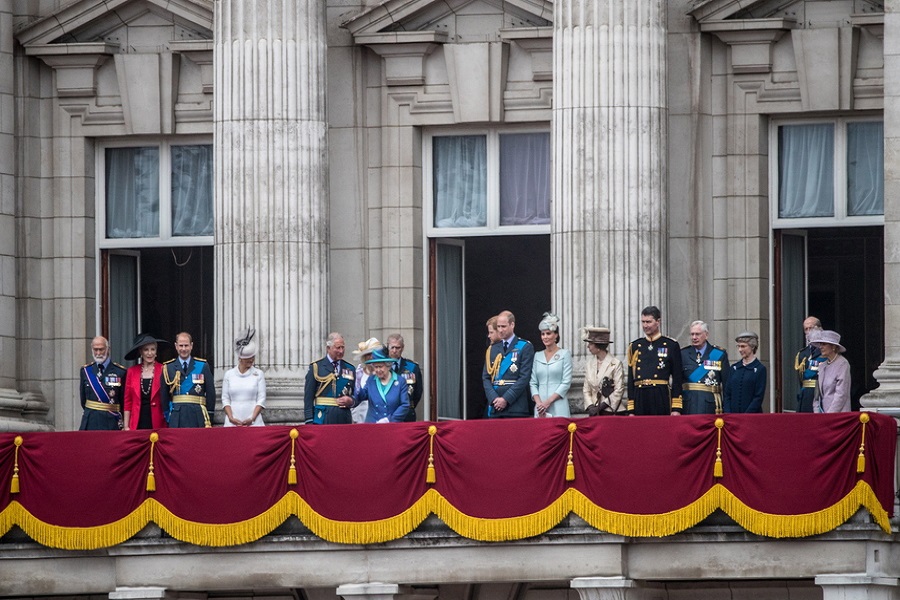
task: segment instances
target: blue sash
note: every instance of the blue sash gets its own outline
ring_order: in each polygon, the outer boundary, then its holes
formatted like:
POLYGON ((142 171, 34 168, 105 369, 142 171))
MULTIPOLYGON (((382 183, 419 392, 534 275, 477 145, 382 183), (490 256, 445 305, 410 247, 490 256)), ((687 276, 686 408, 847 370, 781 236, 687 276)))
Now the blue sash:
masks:
MULTIPOLYGON (((179 395, 198 395, 196 394, 191 394, 191 389, 194 385, 193 380, 193 376, 201 373, 203 368, 203 363, 195 359, 193 367, 181 383, 179 391, 179 395)), ((204 382, 204 389, 209 382, 204 382)), ((180 366, 179 362, 176 362, 176 367, 180 366)), ((180 368, 178 372, 181 372, 180 368)))
POLYGON ((107 390, 103 387, 92 368, 94 365, 84 366, 84 371, 88 382, 99 401, 104 403, 111 404, 115 403, 109 396, 107 390))
MULTIPOLYGON (((702 362, 690 375, 687 380, 692 383, 697 383, 706 375, 707 371, 702 362)), ((709 354, 709 360, 718 361, 725 354, 722 350, 714 347, 709 354)))
MULTIPOLYGON (((518 357, 526 343, 525 340, 518 339, 512 350, 507 353, 502 359, 496 375, 498 376, 505 375, 513 363, 512 358, 514 356, 518 357)), ((495 377, 495 379, 504 379, 504 377, 495 377)))

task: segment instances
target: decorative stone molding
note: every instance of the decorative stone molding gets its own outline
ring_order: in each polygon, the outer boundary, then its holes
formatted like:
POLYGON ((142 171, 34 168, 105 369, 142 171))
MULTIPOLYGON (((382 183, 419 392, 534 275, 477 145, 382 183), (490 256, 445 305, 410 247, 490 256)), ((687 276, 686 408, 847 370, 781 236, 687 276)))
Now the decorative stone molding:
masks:
POLYGON ((506 42, 487 42, 489 43, 448 44, 444 46, 444 51, 455 118, 456 122, 495 122, 502 121, 503 107, 502 101, 506 83, 509 47, 506 42))
POLYGON ((636 587, 635 581, 618 575, 613 577, 583 577, 574 579, 570 581, 570 587, 576 590, 581 600, 625 600, 626 596, 626 591, 636 587))
POLYGON ((514 42, 531 54, 533 76, 532 81, 553 81, 553 27, 535 27, 533 28, 504 28, 499 31, 502 40, 514 42))
POLYGON ((96 74, 98 68, 119 51, 119 45, 100 42, 94 43, 44 44, 24 47, 26 55, 37 57, 56 71, 57 96, 62 97, 95 97, 97 90, 96 74))
POLYGON ((354 41, 358 44, 367 46, 384 59, 384 70, 387 86, 412 85, 425 85, 424 69, 425 65, 425 58, 429 55, 440 45, 447 41, 446 33, 430 32, 390 32, 375 34, 362 34, 354 37, 354 41))
POLYGON ((214 88, 213 81, 214 77, 213 66, 213 42, 210 40, 186 40, 182 41, 173 41, 169 43, 169 47, 173 52, 184 56, 196 64, 201 67, 201 73, 202 91, 206 94, 212 94, 214 88))
POLYGON ((898 596, 898 579, 893 577, 874 576, 863 573, 857 574, 826 574, 816 576, 815 583, 821 587, 823 600, 895 600, 898 596))
POLYGON ((711 33, 730 46, 732 71, 736 74, 749 73, 769 73, 772 69, 772 47, 787 31, 797 27, 796 21, 788 19, 756 19, 754 20, 739 20, 709 21, 701 23, 701 31, 711 33))

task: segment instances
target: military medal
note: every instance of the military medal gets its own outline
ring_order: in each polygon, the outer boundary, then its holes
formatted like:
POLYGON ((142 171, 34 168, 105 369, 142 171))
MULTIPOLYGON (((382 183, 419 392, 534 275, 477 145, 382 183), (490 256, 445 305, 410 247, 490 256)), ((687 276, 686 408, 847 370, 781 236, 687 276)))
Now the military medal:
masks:
POLYGON ((115 390, 113 389, 114 390, 109 390, 108 394, 111 398, 115 396, 115 390))
POLYGON ((194 389, 197 394, 199 394, 200 393, 202 389, 201 385, 198 384, 194 386, 194 389))

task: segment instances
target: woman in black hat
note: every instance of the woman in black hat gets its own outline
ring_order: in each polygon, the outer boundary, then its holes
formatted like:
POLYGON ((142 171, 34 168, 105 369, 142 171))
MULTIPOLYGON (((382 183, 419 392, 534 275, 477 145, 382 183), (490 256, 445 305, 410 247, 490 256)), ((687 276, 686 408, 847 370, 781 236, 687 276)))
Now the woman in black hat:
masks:
POLYGON ((168 427, 160 403, 160 392, 162 365, 157 360, 158 345, 168 343, 149 334, 143 333, 137 335, 131 348, 125 356, 126 361, 140 358, 140 362, 127 370, 124 403, 123 430, 139 429, 158 429, 168 427))

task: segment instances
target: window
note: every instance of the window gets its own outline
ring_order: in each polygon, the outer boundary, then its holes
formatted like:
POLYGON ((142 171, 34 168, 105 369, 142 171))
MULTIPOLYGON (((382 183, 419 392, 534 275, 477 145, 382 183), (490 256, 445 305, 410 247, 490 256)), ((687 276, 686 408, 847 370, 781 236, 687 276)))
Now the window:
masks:
POLYGON ((883 222, 884 202, 883 149, 883 122, 879 120, 865 120, 859 118, 777 125, 777 170, 774 176, 778 203, 775 224, 782 227, 834 226, 835 222, 863 225, 879 224, 883 222))
POLYGON ((103 147, 100 156, 102 184, 100 196, 103 209, 100 215, 99 237, 102 247, 110 247, 208 245, 213 242, 213 145, 206 143, 176 143, 164 141, 156 144, 103 147))
POLYGON ((426 136, 425 178, 431 193, 429 231, 441 236, 495 234, 499 232, 520 233, 526 232, 549 233, 551 181, 549 132, 493 131, 484 133, 426 136))

